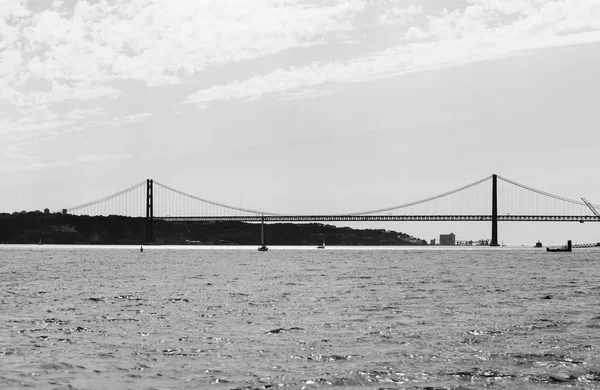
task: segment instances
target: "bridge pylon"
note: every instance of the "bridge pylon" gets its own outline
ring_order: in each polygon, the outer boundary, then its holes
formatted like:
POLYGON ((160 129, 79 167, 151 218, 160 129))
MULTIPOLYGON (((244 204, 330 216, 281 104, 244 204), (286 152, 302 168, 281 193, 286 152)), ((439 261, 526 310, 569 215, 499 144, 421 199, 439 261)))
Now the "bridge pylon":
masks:
POLYGON ((498 202, 497 195, 497 175, 493 173, 492 178, 492 219, 491 217, 492 226, 490 246, 499 246, 498 241, 498 223, 497 200, 498 202))
POLYGON ((146 184, 146 234, 145 239, 146 243, 154 243, 153 226, 153 179, 147 179, 146 184))

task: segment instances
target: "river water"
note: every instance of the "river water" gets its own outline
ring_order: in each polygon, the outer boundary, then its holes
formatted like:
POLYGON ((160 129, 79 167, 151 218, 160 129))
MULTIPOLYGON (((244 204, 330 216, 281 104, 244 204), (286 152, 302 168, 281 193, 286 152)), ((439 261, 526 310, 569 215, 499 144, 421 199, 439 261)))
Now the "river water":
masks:
POLYGON ((600 388, 600 249, 578 249, 571 253, 552 253, 528 248, 395 248, 272 248, 267 252, 258 252, 256 248, 146 247, 143 253, 136 247, 0 246, 0 389, 271 389, 356 388, 379 389, 495 389, 600 388))

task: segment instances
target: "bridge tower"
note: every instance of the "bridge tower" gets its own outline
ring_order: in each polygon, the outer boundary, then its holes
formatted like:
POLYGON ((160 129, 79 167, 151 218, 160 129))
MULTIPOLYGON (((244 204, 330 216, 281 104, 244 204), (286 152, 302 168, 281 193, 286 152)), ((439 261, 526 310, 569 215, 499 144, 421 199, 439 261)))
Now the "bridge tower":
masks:
POLYGON ((492 178, 492 226, 491 239, 490 246, 499 246, 498 241, 498 230, 497 232, 498 224, 497 201, 497 175, 493 173, 492 178))
POLYGON ((147 179, 146 184, 146 235, 145 239, 146 243, 150 243, 154 242, 153 229, 153 179, 147 179))

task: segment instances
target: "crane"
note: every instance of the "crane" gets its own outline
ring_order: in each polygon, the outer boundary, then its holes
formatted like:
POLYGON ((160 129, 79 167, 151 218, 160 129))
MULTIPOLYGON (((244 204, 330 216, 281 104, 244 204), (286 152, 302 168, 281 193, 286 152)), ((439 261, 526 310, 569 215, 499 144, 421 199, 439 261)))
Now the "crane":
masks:
POLYGON ((600 214, 592 204, 584 198, 581 198, 585 204, 593 213, 600 221, 600 214))

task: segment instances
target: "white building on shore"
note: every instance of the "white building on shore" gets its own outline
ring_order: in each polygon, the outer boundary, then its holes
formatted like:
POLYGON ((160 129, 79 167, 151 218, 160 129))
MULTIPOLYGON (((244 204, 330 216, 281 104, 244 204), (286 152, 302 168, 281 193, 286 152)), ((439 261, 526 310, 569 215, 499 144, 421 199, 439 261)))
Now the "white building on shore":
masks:
POLYGON ((449 233, 451 234, 441 234, 440 237, 439 241, 439 245, 443 245, 452 246, 456 245, 456 239, 454 233, 449 233))

